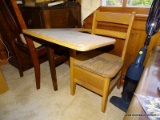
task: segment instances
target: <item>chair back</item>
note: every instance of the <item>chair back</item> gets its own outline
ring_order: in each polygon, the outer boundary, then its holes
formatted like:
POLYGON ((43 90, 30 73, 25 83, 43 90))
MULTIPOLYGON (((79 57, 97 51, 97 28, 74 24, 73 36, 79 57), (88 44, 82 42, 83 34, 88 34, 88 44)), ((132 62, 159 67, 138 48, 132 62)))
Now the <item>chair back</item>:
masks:
MULTIPOLYGON (((27 29, 27 27, 21 13, 19 8, 16 2, 16 0, 9 0, 11 1, 11 5, 17 19, 21 29, 24 30, 22 29, 27 29)), ((32 39, 26 36, 25 35, 25 39, 27 43, 28 48, 30 52, 32 59, 33 60, 35 65, 33 66, 38 65, 39 65, 38 54, 32 39)))
MULTIPOLYGON (((19 8, 16 2, 16 0, 10 0, 11 2, 11 6, 16 17, 18 22, 21 29, 21 30, 26 29, 27 29, 27 26, 24 20, 19 8)), ((34 44, 32 40, 33 39, 28 38, 30 37, 25 37, 25 39, 26 41, 31 54, 38 54, 34 51, 36 51, 35 45, 34 44)), ((37 57, 38 59, 38 55, 37 55, 33 58, 37 57)))
MULTIPOLYGON (((0 9, 0 33, 2 40, 1 40, 6 46, 8 50, 7 52, 10 51, 15 51, 11 53, 8 53, 9 56, 7 57, 11 57, 15 56, 13 55, 16 50, 15 49, 14 45, 14 41, 13 41, 15 38, 11 31, 10 32, 10 28, 6 21, 5 16, 4 18, 3 14, 1 10, 1 6, 0 9), (8 44, 9 41, 10 44, 8 44)), ((8 60, 10 60, 9 58, 8 60)))
POLYGON ((97 11, 99 10, 95 11, 93 19, 92 31, 92 35, 93 34, 103 35, 115 38, 123 39, 125 40, 121 56, 122 59, 124 60, 124 59, 126 52, 128 42, 132 27, 135 15, 135 12, 132 12, 132 14, 126 13, 119 13, 107 12, 97 11), (99 27, 98 28, 98 24, 99 22, 104 23, 113 27, 114 26, 118 26, 116 25, 123 26, 127 29, 124 31, 117 31, 117 29, 109 29, 105 28, 105 30, 103 27, 103 29, 99 27))
POLYGON ((16 44, 21 46, 21 49, 23 45, 24 49, 27 49, 27 45, 25 43, 22 39, 21 37, 22 29, 18 26, 17 22, 14 17, 10 10, 8 5, 6 4, 5 0, 1 0, 0 3, 0 7, 1 17, 4 17, 2 18, 1 19, 1 24, 3 27, 5 32, 6 31, 8 35, 8 42, 9 40, 11 44, 12 43, 14 42, 14 45, 16 42, 16 44))
POLYGON ((19 8, 16 2, 16 0, 11 0, 11 4, 14 12, 20 25, 21 29, 27 29, 27 26, 24 20, 19 8))
POLYGON ((4 44, 6 45, 8 50, 7 50, 9 57, 8 55, 8 59, 9 63, 18 68, 20 76, 22 77, 23 75, 23 70, 28 67, 23 67, 22 56, 22 54, 18 48, 18 47, 27 52, 28 55, 29 51, 27 46, 22 40, 20 35, 21 31, 18 26, 8 7, 6 3, 6 1, 2 0, 0 2, 0 32, 2 36, 4 44))

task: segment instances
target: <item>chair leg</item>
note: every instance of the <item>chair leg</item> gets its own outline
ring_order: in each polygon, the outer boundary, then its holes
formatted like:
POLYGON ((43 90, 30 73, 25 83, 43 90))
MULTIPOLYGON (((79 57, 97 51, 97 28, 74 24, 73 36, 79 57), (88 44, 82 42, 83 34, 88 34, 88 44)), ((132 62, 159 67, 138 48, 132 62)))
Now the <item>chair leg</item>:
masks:
MULTIPOLYGON (((35 57, 31 60, 33 60, 33 62, 35 73, 36 87, 38 89, 40 89, 40 66, 39 62, 38 57, 35 57)), ((34 52, 33 54, 35 54, 34 52)))
POLYGON ((121 77, 118 81, 117 85, 117 89, 120 89, 121 85, 121 77))
MULTIPOLYGON (((17 60, 18 64, 18 68, 20 76, 21 77, 23 77, 23 70, 22 59, 20 58, 22 58, 18 51, 19 50, 16 50, 17 56, 18 54, 17 60)), ((16 48, 15 47, 15 49, 16 49, 16 48)))
POLYGON ((35 72, 36 86, 37 89, 40 89, 40 65, 37 52, 34 46, 33 42, 29 37, 25 36, 26 41, 28 45, 29 49, 31 55, 34 68, 35 72))
POLYGON ((39 89, 40 89, 40 64, 36 64, 34 68, 35 69, 35 73, 36 83, 36 88, 39 89))
POLYGON ((20 77, 23 77, 23 71, 21 70, 19 70, 20 77))
MULTIPOLYGON (((18 68, 20 76, 21 77, 23 77, 23 69, 22 64, 18 62, 18 68)), ((18 59, 18 61, 19 61, 19 60, 18 59)))
POLYGON ((52 79, 53 85, 55 91, 58 90, 57 79, 55 65, 54 54, 54 50, 51 48, 47 48, 48 50, 48 58, 50 67, 50 71, 52 79))
POLYGON ((122 78, 123 80, 122 76, 122 72, 121 70, 118 74, 121 76, 118 81, 117 84, 117 89, 121 89, 120 88, 122 84, 122 78))
MULTIPOLYGON (((35 73, 36 87, 38 89, 40 89, 40 65, 38 57, 38 54, 37 56, 37 57, 32 58, 33 60, 33 62, 35 73)), ((33 55, 32 56, 36 54, 38 53, 34 53, 35 52, 37 51, 35 51, 34 50, 33 55)))
POLYGON ((73 64, 74 58, 70 57, 70 94, 73 95, 75 94, 76 87, 76 83, 74 82, 73 73, 73 64))
MULTIPOLYGON (((18 50, 15 50, 17 55, 16 58, 17 58, 18 68, 20 76, 21 77, 23 77, 23 68, 21 54, 20 56, 19 52, 16 51, 18 50)), ((14 49, 16 49, 15 47, 14 49)))
POLYGON ((110 79, 105 79, 104 87, 102 97, 102 102, 101 111, 104 112, 105 112, 107 104, 108 97, 109 91, 110 79))

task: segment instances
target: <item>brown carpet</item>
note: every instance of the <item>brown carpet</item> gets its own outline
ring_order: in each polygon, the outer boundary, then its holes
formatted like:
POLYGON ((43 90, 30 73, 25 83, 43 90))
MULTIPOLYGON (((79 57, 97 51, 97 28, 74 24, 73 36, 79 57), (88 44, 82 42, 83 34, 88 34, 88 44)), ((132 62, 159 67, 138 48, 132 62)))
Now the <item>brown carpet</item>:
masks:
MULTIPOLYGON (((69 65, 63 64, 56 68, 57 73, 58 85, 58 91, 54 91, 53 88, 51 79, 50 74, 48 62, 44 62, 46 63, 41 64, 41 86, 40 91, 36 89, 34 74, 34 70, 32 69, 24 72, 24 77, 20 78, 19 75, 18 70, 9 64, 0 67, 2 70, 6 79, 9 89, 8 91, 0 95, 0 120, 122 120, 125 114, 124 112, 117 108, 109 102, 107 104, 107 109, 105 113, 101 113, 101 96, 93 93, 79 86, 77 86, 76 94, 73 96, 70 95, 70 89, 69 84, 70 86, 69 78, 70 80, 69 71, 69 65)), ((115 88, 110 95, 109 98, 114 95, 115 96, 121 96, 122 89, 115 88)))

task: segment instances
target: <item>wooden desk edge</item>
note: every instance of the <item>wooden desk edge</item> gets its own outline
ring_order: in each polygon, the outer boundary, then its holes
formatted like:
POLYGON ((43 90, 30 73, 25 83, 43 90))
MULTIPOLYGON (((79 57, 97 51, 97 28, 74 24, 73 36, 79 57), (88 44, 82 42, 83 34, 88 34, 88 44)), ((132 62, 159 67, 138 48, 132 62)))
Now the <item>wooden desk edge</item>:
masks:
POLYGON ((59 45, 70 48, 71 49, 84 52, 85 51, 89 51, 97 48, 106 46, 112 44, 116 43, 115 42, 115 40, 113 41, 111 41, 105 44, 99 46, 99 45, 92 47, 82 47, 81 45, 81 47, 77 45, 77 46, 69 44, 70 43, 64 43, 59 41, 55 39, 50 38, 43 35, 40 35, 34 32, 30 31, 26 30, 28 29, 23 29, 22 32, 26 35, 27 35, 38 38, 44 40, 46 40, 48 42, 52 42, 59 45))

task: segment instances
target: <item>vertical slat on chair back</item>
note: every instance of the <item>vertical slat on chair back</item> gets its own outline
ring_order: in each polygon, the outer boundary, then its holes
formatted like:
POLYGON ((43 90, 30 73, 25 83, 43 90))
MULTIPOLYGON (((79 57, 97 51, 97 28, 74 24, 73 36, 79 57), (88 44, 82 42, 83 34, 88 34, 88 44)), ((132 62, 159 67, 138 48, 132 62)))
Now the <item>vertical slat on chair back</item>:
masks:
POLYGON ((22 15, 18 6, 16 2, 16 0, 11 0, 12 6, 15 13, 18 21, 20 25, 21 29, 27 29, 27 27, 22 15))
POLYGON ((7 35, 8 39, 8 40, 12 45, 13 48, 15 48, 15 47, 14 43, 16 42, 20 42, 19 45, 20 43, 23 44, 23 42, 21 40, 20 35, 21 31, 18 27, 18 25, 17 25, 15 20, 10 11, 7 5, 4 0, 1 0, 0 3, 1 20, 0 21, 3 28, 7 35))
MULTIPOLYGON (((25 29, 27 29, 27 27, 22 15, 18 6, 16 2, 16 0, 11 0, 11 3, 12 7, 17 19, 20 26, 22 30, 25 29)), ((25 38, 29 48, 29 50, 34 49, 35 49, 35 47, 32 40, 27 37, 25 38)))
MULTIPOLYGON (((11 4, 13 8, 13 10, 16 16, 20 26, 22 30, 25 29, 27 29, 27 27, 24 20, 19 8, 16 2, 16 0, 11 0, 11 4)), ((25 36, 25 39, 27 43, 31 56, 32 56, 32 60, 37 62, 34 63, 37 65, 39 65, 38 55, 36 49, 32 40, 33 39, 29 39, 31 38, 25 36)))
MULTIPOLYGON (((35 70, 35 74, 37 87, 38 90, 40 87, 40 74, 39 76, 40 72, 40 62, 39 60, 37 51, 31 38, 30 38, 26 36, 24 36, 28 46, 30 54, 32 58, 33 65, 35 70)), ((22 15, 16 2, 16 0, 10 0, 11 2, 11 4, 13 8, 13 10, 16 16, 20 26, 22 30, 25 29, 27 29, 27 27, 22 16, 22 15)))
MULTIPOLYGON (((0 24, 1 24, 1 29, 2 31, 0 31, 2 35, 2 36, 5 35, 6 37, 5 36, 3 40, 5 41, 5 39, 7 39, 11 43, 12 46, 14 46, 14 43, 13 43, 15 38, 13 34, 11 31, 10 27, 9 27, 9 25, 8 25, 7 20, 5 18, 4 14, 3 13, 2 9, 1 9, 1 6, 0 6, 0 24), (6 38, 6 37, 8 37, 6 38)), ((14 49, 14 47, 13 48, 14 49)), ((1 4, 2 5, 2 4, 1 4)))
MULTIPOLYGON (((8 6, 4 0, 1 0, 0 3, 0 10, 2 15, 5 20, 4 24, 7 24, 9 28, 8 34, 14 34, 12 35, 14 39, 10 39, 9 38, 10 42, 14 42, 20 44, 20 45, 25 47, 26 49, 27 47, 25 43, 24 43, 20 36, 20 35, 22 32, 22 31, 17 24, 17 23, 11 12, 11 11, 8 6)), ((5 29, 7 29, 6 27, 5 29)))
MULTIPOLYGON (((17 43, 23 45, 20 47, 24 46, 25 49, 26 46, 22 41, 20 37, 20 32, 21 32, 16 23, 16 22, 13 17, 9 9, 4 0, 1 0, 0 3, 0 20, 2 36, 5 39, 3 39, 6 44, 8 49, 9 49, 8 51, 10 52, 9 57, 13 57, 13 60, 15 56, 16 58, 16 62, 18 63, 16 63, 19 70, 20 76, 22 77, 23 75, 22 68, 23 70, 22 65, 22 59, 20 51, 18 50, 15 44, 17 43)), ((12 61, 13 61, 11 58, 11 62, 9 58, 10 63, 13 64, 12 61)))
POLYGON ((92 35, 93 34, 103 35, 115 38, 125 39, 125 41, 121 57, 123 58, 121 59, 124 59, 126 51, 129 38, 135 15, 135 12, 130 13, 132 14, 126 13, 117 13, 107 12, 95 11, 93 19, 92 31, 92 35), (126 31, 119 31, 115 30, 105 29, 98 28, 98 24, 99 22, 103 22, 109 24, 124 25, 126 27, 126 31))

